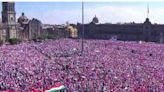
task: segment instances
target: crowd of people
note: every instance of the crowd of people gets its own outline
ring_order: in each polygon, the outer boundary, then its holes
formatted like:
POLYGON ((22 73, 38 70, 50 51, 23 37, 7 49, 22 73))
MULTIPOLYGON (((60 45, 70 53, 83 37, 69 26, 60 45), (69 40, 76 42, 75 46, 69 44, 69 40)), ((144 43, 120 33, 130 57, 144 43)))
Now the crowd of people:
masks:
POLYGON ((164 45, 161 44, 151 43, 125 42, 121 41, 99 40, 84 40, 84 50, 81 54, 81 39, 60 39, 56 40, 42 42, 38 43, 30 42, 23 43, 15 45, 5 45, 0 47, 0 91, 11 90, 15 92, 31 92, 31 90, 39 90, 41 91, 51 87, 56 83, 62 83, 66 88, 65 92, 164 92, 164 45))

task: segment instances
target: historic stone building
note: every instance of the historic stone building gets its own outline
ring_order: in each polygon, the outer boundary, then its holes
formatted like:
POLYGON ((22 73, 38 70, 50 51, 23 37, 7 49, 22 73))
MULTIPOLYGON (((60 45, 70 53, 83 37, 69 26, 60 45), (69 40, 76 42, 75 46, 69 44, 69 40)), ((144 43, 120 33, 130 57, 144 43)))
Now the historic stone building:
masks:
MULTIPOLYGON (((19 18, 17 22, 16 19, 15 2, 3 2, 2 5, 2 21, 0 24, 0 39, 4 42, 11 38, 17 38, 23 40, 31 40, 39 37, 43 35, 50 35, 59 38, 64 37, 68 37, 77 38, 75 37, 81 38, 82 36, 82 27, 83 25, 79 23, 76 25, 73 24, 66 27, 67 26, 55 25, 47 26, 37 19, 33 18, 34 19, 28 19, 23 12, 19 18)), ((152 24, 148 18, 142 23, 137 23, 131 22, 133 23, 115 24, 108 24, 110 23, 103 24, 99 24, 99 19, 95 16, 92 21, 88 24, 84 24, 84 37, 87 39, 113 39, 128 41, 146 41, 164 43, 164 24, 152 24)))
POLYGON ((29 26, 28 24, 29 30, 29 39, 37 38, 37 37, 41 36, 42 26, 42 24, 40 20, 33 18, 33 19, 29 21, 29 26))
POLYGON ((15 3, 11 2, 10 3, 6 2, 3 2, 2 5, 2 25, 1 23, 2 27, 2 31, 1 29, 2 32, 1 37, 4 41, 9 39, 12 38, 16 38, 17 36, 17 31, 16 16, 15 7, 15 3))
POLYGON ((29 27, 28 26, 29 20, 24 14, 24 13, 21 14, 23 15, 18 18, 19 27, 19 31, 18 36, 19 34, 19 39, 26 40, 30 39, 29 38, 29 27))
POLYGON ((58 26, 53 25, 52 27, 44 27, 44 24, 39 20, 35 18, 31 19, 28 19, 23 12, 17 21, 16 18, 15 3, 13 2, 2 2, 2 23, 0 23, 0 41, 1 39, 4 43, 5 42, 12 38, 16 38, 21 40, 24 41, 35 39, 36 39, 42 36, 46 36, 50 35, 56 37, 58 36, 59 38, 64 37, 66 37, 67 33, 66 32, 66 28, 60 25, 58 26))
POLYGON ((42 25, 41 21, 38 21, 40 20, 34 18, 31 20, 26 17, 24 13, 22 13, 22 14, 18 19, 18 21, 16 21, 16 17, 15 4, 14 2, 2 2, 2 23, 0 25, 0 37, 3 42, 7 41, 12 38, 17 38, 21 40, 30 40, 36 38, 40 36, 42 32, 41 33, 42 29, 42 25))
POLYGON ((67 38, 68 36, 69 35, 67 29, 66 31, 66 26, 64 25, 55 25, 43 24, 43 27, 42 27, 44 35, 55 38, 67 38))
POLYGON ((24 13, 21 14, 23 15, 18 18, 19 28, 19 39, 24 40, 30 40, 35 39, 40 36, 41 36, 42 26, 41 20, 40 22, 39 20, 34 18, 31 20, 30 20, 26 17, 24 13))
POLYGON ((67 32, 69 38, 77 38, 78 36, 78 31, 75 24, 67 24, 67 30, 68 34, 67 32))
POLYGON ((18 18, 19 28, 18 26, 19 30, 19 39, 24 40, 30 40, 38 38, 40 35, 41 37, 42 25, 41 21, 39 21, 39 20, 34 18, 30 20, 26 17, 24 13, 21 14, 23 15, 18 18))
MULTIPOLYGON (((113 37, 118 40, 131 41, 146 41, 155 42, 164 43, 164 24, 152 24, 149 19, 150 18, 146 18, 145 22, 143 23, 137 23, 131 22, 133 23, 116 24, 98 24, 98 18, 95 16, 92 21, 92 22, 88 24, 84 24, 84 38, 89 39, 112 39, 113 37)), ((78 37, 81 38, 82 36, 82 27, 83 25, 78 23, 77 25, 78 31, 78 37)))

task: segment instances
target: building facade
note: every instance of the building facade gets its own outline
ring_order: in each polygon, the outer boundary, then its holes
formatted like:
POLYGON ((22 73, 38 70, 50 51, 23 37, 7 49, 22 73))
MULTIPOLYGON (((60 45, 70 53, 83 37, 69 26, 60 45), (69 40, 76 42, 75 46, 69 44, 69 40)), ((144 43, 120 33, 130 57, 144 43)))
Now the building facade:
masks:
POLYGON ((28 26, 29 32, 28 37, 29 35, 28 39, 37 39, 40 35, 41 37, 42 25, 41 21, 40 21, 37 19, 33 18, 33 19, 29 21, 28 26))
POLYGON ((32 19, 31 20, 26 17, 24 13, 22 13, 22 14, 18 19, 17 21, 16 18, 15 3, 13 2, 2 2, 2 22, 0 26, 0 31, 1 29, 0 36, 2 37, 0 37, 3 42, 7 41, 12 38, 16 38, 22 40, 22 41, 26 40, 30 40, 36 38, 40 36, 42 32, 41 33, 42 29, 42 25, 41 21, 38 21, 40 20, 34 18, 32 19))
MULTIPOLYGON (((98 24, 98 18, 95 16, 92 21, 92 22, 88 24, 84 24, 84 38, 89 39, 110 39, 114 38, 118 40, 129 41, 140 41, 155 42, 164 43, 164 24, 152 24, 149 19, 150 18, 146 18, 146 19, 144 23, 137 23, 131 22, 133 23, 116 24, 98 24)), ((78 23, 77 25, 78 31, 78 36, 79 38, 83 37, 82 32, 82 24, 78 23)))
POLYGON ((4 38, 3 36, 3 40, 7 40, 11 38, 16 38, 17 36, 17 29, 16 25, 17 27, 16 20, 16 16, 15 7, 15 3, 13 2, 7 3, 9 2, 3 2, 2 5, 2 23, 3 27, 2 25, 3 29, 2 27, 3 31, 2 29, 3 33, 2 31, 4 38))
POLYGON ((67 38, 68 36, 69 35, 65 25, 53 25, 47 24, 43 24, 42 30, 43 28, 43 33, 47 36, 52 37, 56 39, 61 38, 67 38))
POLYGON ((16 38, 21 40, 24 41, 36 39, 42 36, 48 36, 48 35, 60 38, 65 38, 67 33, 64 32, 66 32, 66 28, 64 26, 60 25, 55 25, 43 27, 46 26, 39 20, 35 18, 29 19, 25 15, 25 13, 21 13, 23 14, 17 19, 16 18, 15 3, 13 2, 2 2, 2 23, 0 23, 0 40, 4 42, 5 42, 12 38, 16 38))

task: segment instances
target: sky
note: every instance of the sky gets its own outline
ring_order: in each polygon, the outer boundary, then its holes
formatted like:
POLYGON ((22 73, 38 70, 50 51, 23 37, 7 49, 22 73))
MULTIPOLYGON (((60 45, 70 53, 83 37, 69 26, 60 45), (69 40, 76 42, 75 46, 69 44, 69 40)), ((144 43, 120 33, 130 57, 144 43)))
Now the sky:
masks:
MULTIPOLYGON (((122 22, 120 23, 129 22, 143 23, 145 20, 147 16, 147 5, 149 5, 149 18, 152 23, 164 24, 164 2, 84 2, 84 23, 88 23, 92 21, 92 20, 95 15, 98 17, 99 21, 99 23, 115 23, 122 22)), ((42 23, 47 24, 64 24, 68 21, 70 23, 74 23, 76 24, 77 22, 81 23, 82 15, 82 11, 81 2, 15 2, 16 17, 18 18, 21 14, 23 12, 25 13, 25 17, 26 15, 29 19, 36 18, 42 21, 42 23)), ((2 7, 0 4, 0 11, 2 11, 2 7)))

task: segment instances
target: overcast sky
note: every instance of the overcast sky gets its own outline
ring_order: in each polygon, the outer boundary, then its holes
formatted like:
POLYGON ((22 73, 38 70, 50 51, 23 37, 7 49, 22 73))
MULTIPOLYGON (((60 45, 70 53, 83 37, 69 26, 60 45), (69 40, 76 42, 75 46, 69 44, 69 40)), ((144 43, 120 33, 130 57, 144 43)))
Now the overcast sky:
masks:
MULTIPOLYGON (((127 22, 133 22, 139 23, 144 22, 147 16, 147 4, 149 4, 149 17, 151 22, 154 23, 164 24, 164 2, 156 2, 158 3, 152 2, 153 3, 149 2, 124 2, 85 2, 84 5, 84 16, 85 20, 84 21, 85 23, 89 23, 95 15, 98 17, 100 23, 108 23, 127 22)), ((16 13, 17 19, 20 15, 21 17, 21 13, 24 12, 26 16, 30 19, 34 17, 35 18, 37 18, 46 24, 65 24, 68 20, 68 22, 73 23, 81 22, 81 16, 82 18, 81 9, 81 3, 79 2, 33 2, 16 2, 16 6, 15 4, 16 9, 16 13)), ((2 9, 0 5, 0 7, 1 11, 2 9)))

